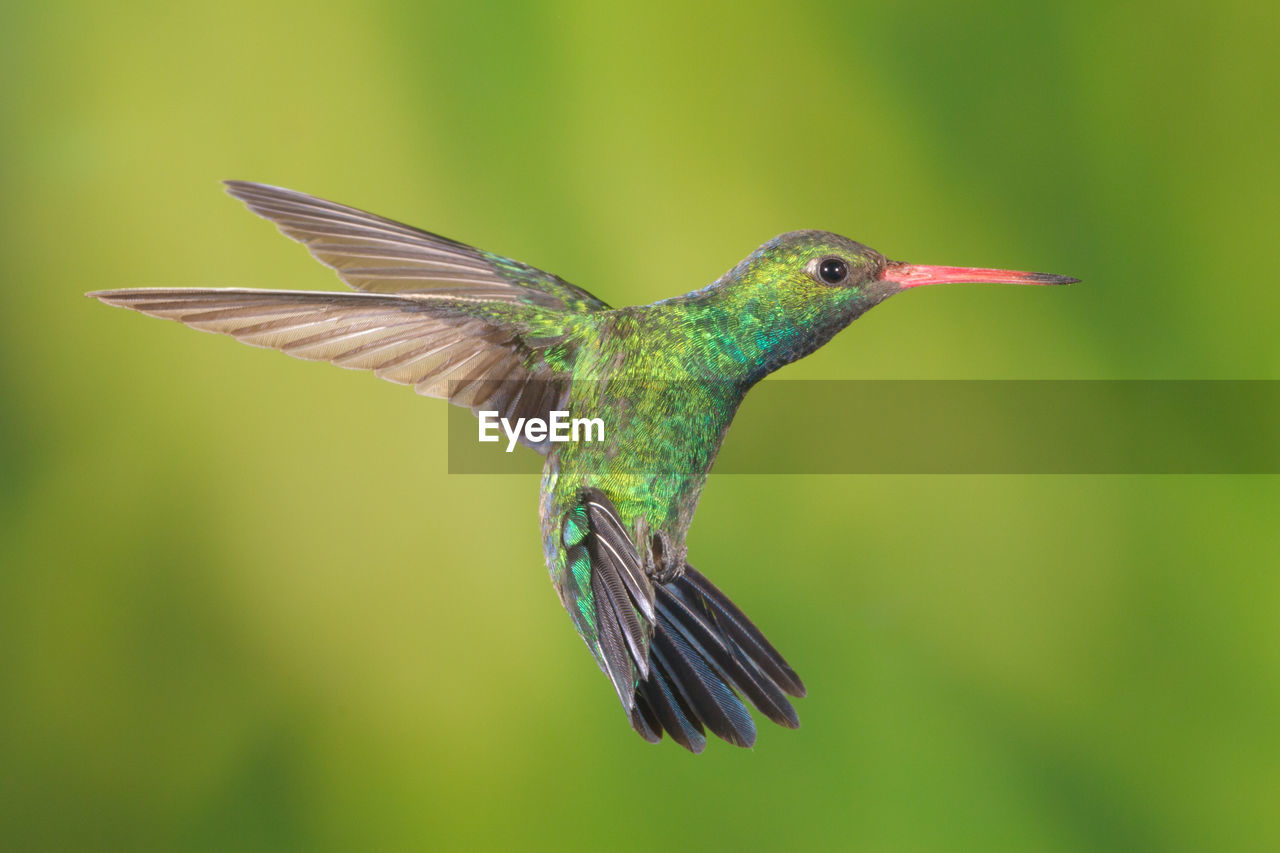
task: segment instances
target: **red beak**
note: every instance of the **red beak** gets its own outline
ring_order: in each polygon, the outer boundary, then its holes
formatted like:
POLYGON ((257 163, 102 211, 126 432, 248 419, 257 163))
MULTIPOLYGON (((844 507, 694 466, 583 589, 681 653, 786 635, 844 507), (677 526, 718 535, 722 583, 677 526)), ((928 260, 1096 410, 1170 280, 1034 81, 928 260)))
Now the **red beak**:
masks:
POLYGON ((1076 283, 1080 279, 1064 276, 1032 272, 982 268, 916 265, 897 262, 889 262, 881 279, 898 283, 903 289, 928 285, 955 283, 1002 283, 1028 285, 1060 285, 1076 283))

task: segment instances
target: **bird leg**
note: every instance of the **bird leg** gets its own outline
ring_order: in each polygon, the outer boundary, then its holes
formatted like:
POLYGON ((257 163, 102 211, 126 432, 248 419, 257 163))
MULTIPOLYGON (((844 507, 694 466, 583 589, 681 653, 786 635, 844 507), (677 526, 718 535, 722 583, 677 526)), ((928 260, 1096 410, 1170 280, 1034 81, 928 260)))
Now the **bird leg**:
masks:
POLYGON ((662 530, 650 531, 647 519, 642 515, 637 523, 637 541, 643 566, 647 576, 656 584, 665 584, 677 579, 683 575, 687 560, 687 547, 682 543, 677 544, 669 534, 662 530))

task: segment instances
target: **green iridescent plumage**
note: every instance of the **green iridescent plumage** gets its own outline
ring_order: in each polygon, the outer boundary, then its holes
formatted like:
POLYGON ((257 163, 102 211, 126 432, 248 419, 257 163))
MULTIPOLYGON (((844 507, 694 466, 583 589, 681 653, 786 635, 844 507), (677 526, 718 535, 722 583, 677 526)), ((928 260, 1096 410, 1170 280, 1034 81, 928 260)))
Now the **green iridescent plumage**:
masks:
POLYGON ((362 211, 281 188, 229 181, 229 191, 331 266, 357 293, 187 289, 121 290, 89 294, 104 301, 306 358, 362 369, 474 410, 493 410, 508 418, 547 417, 552 410, 605 420, 605 440, 598 443, 526 442, 545 456, 540 520, 547 566, 564 608, 614 688, 633 728, 653 742, 665 733, 693 752, 704 748, 706 730, 734 744, 751 745, 757 732, 742 698, 780 725, 795 727, 799 721, 787 697, 805 694, 799 677, 745 615, 687 561, 685 540, 709 470, 744 394, 772 370, 814 351, 869 308, 905 288, 957 280, 1052 284, 1073 281, 1053 275, 898 264, 866 246, 828 232, 787 233, 767 242, 719 280, 701 290, 645 306, 615 308, 555 275, 362 211))

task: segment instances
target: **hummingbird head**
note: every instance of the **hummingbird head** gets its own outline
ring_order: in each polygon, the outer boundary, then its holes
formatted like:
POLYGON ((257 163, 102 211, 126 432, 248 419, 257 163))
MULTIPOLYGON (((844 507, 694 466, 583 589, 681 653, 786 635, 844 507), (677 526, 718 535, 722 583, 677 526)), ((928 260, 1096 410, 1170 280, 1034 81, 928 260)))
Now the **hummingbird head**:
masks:
POLYGON ((865 245, 833 233, 817 231, 797 231, 780 235, 762 246, 728 276, 740 282, 769 283, 780 296, 802 296, 812 300, 843 305, 851 300, 862 303, 863 310, 898 292, 925 285, 952 283, 1002 283, 1032 285, 1055 285, 1075 283, 1078 279, 1050 274, 1000 269, 920 265, 890 260, 881 253, 865 245))
POLYGON ((760 341, 759 376, 814 351, 869 308, 898 292, 925 285, 955 283, 1003 283, 1037 285, 1070 284, 1078 279, 1048 274, 996 269, 917 265, 891 260, 868 246, 830 232, 800 231, 785 233, 764 244, 712 286, 692 296, 718 303, 733 317, 736 328, 750 330, 754 339, 760 341))

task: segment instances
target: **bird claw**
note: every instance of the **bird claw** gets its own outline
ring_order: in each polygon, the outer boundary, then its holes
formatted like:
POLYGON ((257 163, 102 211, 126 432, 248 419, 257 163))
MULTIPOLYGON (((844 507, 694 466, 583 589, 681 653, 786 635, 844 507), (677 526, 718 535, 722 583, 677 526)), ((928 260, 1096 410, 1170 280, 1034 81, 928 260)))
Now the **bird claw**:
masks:
POLYGON ((649 533, 647 520, 642 517, 637 525, 642 559, 645 572, 654 583, 660 585, 670 583, 683 575, 687 560, 687 546, 672 539, 670 535, 660 529, 649 533))

